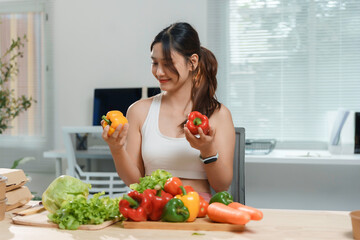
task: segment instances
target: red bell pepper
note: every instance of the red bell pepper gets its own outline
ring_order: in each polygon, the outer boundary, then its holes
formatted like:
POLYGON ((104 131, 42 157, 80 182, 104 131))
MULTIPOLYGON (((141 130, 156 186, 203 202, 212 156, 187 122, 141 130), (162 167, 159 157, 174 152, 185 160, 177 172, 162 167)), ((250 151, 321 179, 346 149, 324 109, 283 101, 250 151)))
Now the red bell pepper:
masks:
POLYGON ((122 215, 126 218, 130 219, 134 221, 146 221, 147 219, 147 215, 151 213, 152 211, 152 205, 150 197, 148 195, 140 193, 136 191, 133 191, 127 194, 124 195, 122 200, 120 200, 119 205, 119 210, 122 215))
POLYGON ((143 193, 143 194, 148 196, 151 200, 152 204, 152 212, 148 215, 148 219, 153 220, 151 221, 156 221, 160 220, 163 212, 163 210, 168 201, 174 197, 169 193, 164 192, 161 188, 157 188, 159 189, 146 189, 143 193))
POLYGON ((193 135, 199 134, 198 133, 198 128, 200 127, 206 135, 209 133, 210 128, 209 121, 206 115, 202 115, 201 113, 197 111, 193 111, 188 115, 188 119, 186 123, 186 126, 193 135))
POLYGON ((200 207, 199 212, 197 217, 199 218, 204 217, 207 215, 207 209, 209 205, 209 204, 203 197, 199 195, 200 201, 200 207))
POLYGON ((165 192, 172 194, 174 196, 180 193, 178 192, 182 190, 178 187, 182 186, 182 184, 181 180, 177 177, 173 177, 171 178, 170 178, 165 182, 164 187, 165 192))

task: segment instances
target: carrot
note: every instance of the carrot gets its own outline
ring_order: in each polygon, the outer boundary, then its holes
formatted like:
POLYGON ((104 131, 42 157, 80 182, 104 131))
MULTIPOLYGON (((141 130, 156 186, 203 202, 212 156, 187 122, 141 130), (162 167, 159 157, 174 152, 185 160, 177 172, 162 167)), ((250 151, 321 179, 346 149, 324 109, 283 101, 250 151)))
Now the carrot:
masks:
POLYGON ((234 209, 222 203, 217 202, 213 202, 208 206, 207 213, 208 216, 212 221, 217 222, 224 223, 239 224, 243 225, 250 221, 250 216, 248 213, 234 209))
POLYGON ((263 218, 263 214, 260 210, 253 207, 247 206, 242 204, 238 202, 233 202, 228 205, 228 206, 232 208, 237 209, 241 211, 247 212, 250 216, 252 221, 253 220, 261 220, 263 218))

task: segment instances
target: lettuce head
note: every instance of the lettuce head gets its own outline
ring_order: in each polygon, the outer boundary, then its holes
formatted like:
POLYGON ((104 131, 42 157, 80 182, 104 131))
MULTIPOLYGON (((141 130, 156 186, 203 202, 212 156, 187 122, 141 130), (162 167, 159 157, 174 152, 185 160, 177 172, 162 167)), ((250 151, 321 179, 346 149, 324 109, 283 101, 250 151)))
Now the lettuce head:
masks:
POLYGON ((89 189, 91 188, 91 184, 85 183, 78 179, 71 176, 66 175, 62 175, 54 180, 48 187, 42 195, 42 203, 46 209, 51 213, 55 213, 56 210, 60 209, 63 204, 74 199, 78 196, 81 195, 87 198, 89 194, 89 189))

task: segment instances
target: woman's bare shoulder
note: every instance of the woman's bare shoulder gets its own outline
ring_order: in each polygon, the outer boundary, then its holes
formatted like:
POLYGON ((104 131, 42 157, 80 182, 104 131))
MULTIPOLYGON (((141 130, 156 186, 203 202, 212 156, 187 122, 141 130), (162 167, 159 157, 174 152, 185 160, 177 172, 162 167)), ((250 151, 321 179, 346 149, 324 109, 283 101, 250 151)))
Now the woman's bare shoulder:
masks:
POLYGON ((223 104, 222 103, 220 109, 216 109, 213 114, 209 120, 215 124, 219 124, 221 125, 226 122, 226 123, 231 124, 229 123, 233 124, 232 122, 232 118, 231 111, 223 104))
POLYGON ((129 113, 133 111, 136 112, 140 112, 147 108, 149 108, 151 104, 152 100, 152 98, 148 98, 144 99, 141 99, 135 102, 129 106, 128 111, 129 113))
POLYGON ((141 121, 139 122, 143 122, 145 120, 149 110, 154 97, 153 95, 153 97, 142 99, 139 100, 130 105, 127 112, 127 118, 130 119, 137 119, 141 121))
POLYGON ((220 108, 215 110, 213 114, 214 117, 219 118, 228 118, 230 117, 231 119, 231 111, 223 104, 222 103, 220 108))

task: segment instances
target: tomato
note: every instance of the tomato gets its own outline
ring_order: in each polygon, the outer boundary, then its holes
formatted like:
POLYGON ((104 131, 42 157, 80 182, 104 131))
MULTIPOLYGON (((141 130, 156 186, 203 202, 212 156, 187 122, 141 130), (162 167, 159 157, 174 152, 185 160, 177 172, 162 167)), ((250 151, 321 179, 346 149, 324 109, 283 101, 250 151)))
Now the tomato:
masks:
POLYGON ((207 209, 209 205, 209 204, 203 197, 199 196, 200 200, 200 205, 199 212, 197 217, 202 218, 200 217, 205 217, 207 214, 207 209))

